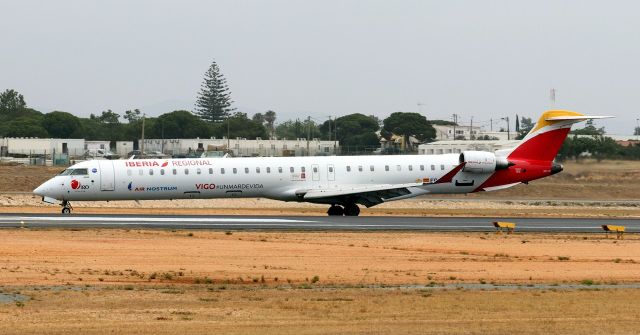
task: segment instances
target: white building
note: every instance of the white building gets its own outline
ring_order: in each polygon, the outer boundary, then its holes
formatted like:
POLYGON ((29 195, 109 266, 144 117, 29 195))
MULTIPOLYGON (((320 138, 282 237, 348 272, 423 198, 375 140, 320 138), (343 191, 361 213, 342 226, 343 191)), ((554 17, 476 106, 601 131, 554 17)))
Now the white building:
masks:
POLYGON ((433 125, 436 132, 436 140, 439 141, 449 140, 453 140, 457 138, 464 137, 464 139, 470 139, 472 135, 475 138, 481 131, 481 127, 475 126, 471 127, 471 126, 460 125, 456 126, 450 125, 433 125), (453 136, 455 131, 455 137, 453 136))
MULTIPOLYGON (((339 142, 335 141, 322 141, 318 139, 308 140, 302 138, 293 140, 281 139, 261 139, 249 140, 244 138, 228 139, 224 138, 220 139, 197 139, 144 139, 144 152, 152 152, 156 151, 171 155, 181 155, 193 152, 216 151, 232 150, 235 156, 289 156, 320 155, 334 155, 339 147, 339 142)), ((140 139, 138 149, 142 148, 142 141, 140 139)))
POLYGON ((98 150, 96 149, 110 150, 110 141, 105 141, 86 140, 84 145, 85 149, 86 150, 98 150))
POLYGON ((486 151, 493 152, 497 150, 513 148, 520 142, 519 140, 503 141, 498 140, 468 141, 456 140, 458 141, 438 141, 419 145, 418 150, 419 154, 433 155, 434 154, 459 153, 466 151, 486 151))
POLYGON ((85 139, 64 139, 42 138, 4 138, 0 140, 1 153, 6 156, 17 155, 26 156, 41 155, 45 155, 49 156, 53 153, 57 154, 67 154, 70 156, 80 156, 84 154, 85 150, 85 139))

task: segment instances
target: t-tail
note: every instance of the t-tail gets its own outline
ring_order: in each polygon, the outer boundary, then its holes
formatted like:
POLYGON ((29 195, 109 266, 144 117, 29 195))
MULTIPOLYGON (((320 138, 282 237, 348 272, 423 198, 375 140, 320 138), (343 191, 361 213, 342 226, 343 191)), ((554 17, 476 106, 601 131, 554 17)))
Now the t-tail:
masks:
POLYGON ((475 191, 491 190, 509 187, 521 183, 525 183, 563 171, 562 165, 555 163, 554 160, 569 132, 573 124, 591 119, 609 118, 613 116, 587 116, 573 111, 563 110, 551 110, 543 113, 535 125, 515 148, 497 151, 496 156, 506 157, 509 164, 507 169, 497 171, 475 191))

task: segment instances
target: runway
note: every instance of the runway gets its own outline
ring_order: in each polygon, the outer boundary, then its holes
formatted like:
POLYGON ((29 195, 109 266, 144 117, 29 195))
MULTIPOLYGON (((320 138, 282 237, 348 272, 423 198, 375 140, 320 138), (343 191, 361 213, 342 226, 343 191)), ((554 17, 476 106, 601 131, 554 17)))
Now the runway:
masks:
POLYGON ((517 223, 516 231, 525 232, 602 232, 601 224, 612 224, 626 226, 627 232, 640 232, 640 218, 620 219, 540 218, 500 218, 478 217, 428 217, 366 216, 358 217, 256 216, 198 216, 176 215, 85 215, 75 214, 71 215, 27 214, 0 214, 0 228, 17 228, 21 227, 38 228, 116 228, 191 229, 226 230, 259 230, 278 231, 293 230, 316 231, 470 231, 484 232, 494 230, 492 221, 505 221, 517 223))

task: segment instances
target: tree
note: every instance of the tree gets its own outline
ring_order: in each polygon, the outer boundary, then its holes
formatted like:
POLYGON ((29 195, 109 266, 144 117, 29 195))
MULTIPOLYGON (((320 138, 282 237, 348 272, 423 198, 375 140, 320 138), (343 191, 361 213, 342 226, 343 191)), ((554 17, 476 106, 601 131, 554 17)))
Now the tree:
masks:
POLYGON ((583 135, 603 135, 605 132, 604 127, 598 128, 597 129, 594 125, 593 119, 589 119, 586 123, 584 128, 571 131, 572 134, 583 135))
POLYGON ((364 147, 379 146, 379 140, 376 132, 379 128, 378 122, 375 118, 357 113, 340 117, 334 120, 324 122, 318 129, 326 136, 322 136, 328 139, 332 139, 332 134, 328 133, 330 129, 333 134, 337 134, 337 138, 342 146, 364 147))
POLYGON ((533 128, 535 124, 533 122, 531 118, 521 117, 520 122, 516 123, 518 125, 519 129, 519 130, 516 136, 516 139, 523 139, 533 128))
POLYGON ((50 113, 45 114, 43 118, 42 124, 52 138, 78 138, 83 137, 80 119, 69 113, 59 111, 55 111, 50 113))
POLYGON ((269 110, 264 114, 264 118, 267 124, 267 129, 269 133, 270 138, 274 136, 274 125, 276 118, 276 114, 273 110, 269 110))
POLYGON ((8 89, 1 93, 0 94, 0 114, 7 114, 21 110, 27 107, 23 96, 16 91, 12 89, 8 89))
POLYGON ((249 119, 246 113, 236 112, 235 114, 227 118, 225 122, 218 123, 213 126, 215 135, 220 137, 227 136, 227 131, 230 138, 237 138, 237 137, 250 139, 254 139, 258 137, 263 138, 267 137, 266 129, 262 123, 249 119))
POLYGON ((640 135, 640 127, 635 127, 634 131, 634 135, 640 135))
POLYGON ((221 73, 215 60, 207 71, 200 89, 196 103, 196 109, 198 117, 207 122, 218 122, 223 120, 229 116, 230 112, 236 110, 230 106, 233 102, 230 96, 230 92, 224 77, 221 73))
POLYGON ((100 116, 95 116, 94 114, 90 114, 90 119, 95 120, 101 123, 112 124, 116 124, 120 123, 119 121, 120 115, 116 113, 109 109, 110 110, 104 111, 102 112, 100 116))
POLYGON ((404 136, 404 143, 409 145, 409 150, 412 150, 409 140, 410 136, 413 136, 423 142, 430 142, 435 138, 436 134, 435 130, 432 125, 428 122, 424 116, 418 113, 413 113, 395 112, 383 121, 383 126, 385 130, 395 134, 404 136))
POLYGON ((140 119, 141 117, 141 112, 139 109, 135 109, 132 111, 133 110, 129 110, 125 111, 124 119, 125 119, 130 123, 134 122, 140 119))
POLYGON ((300 138, 306 138, 309 133, 311 139, 319 137, 319 132, 317 124, 311 120, 307 120, 301 121, 298 119, 294 120, 289 120, 279 124, 275 129, 275 135, 279 138, 293 139, 300 138))
POLYGON ((0 137, 34 137, 45 138, 50 136, 44 127, 42 127, 42 121, 41 123, 42 116, 39 118, 33 118, 23 117, 5 122, 0 123, 0 137))
POLYGON ((179 110, 159 116, 153 126, 153 133, 156 137, 171 138, 189 138, 202 137, 206 138, 211 136, 212 130, 210 126, 189 111, 179 110))
POLYGON ((516 113, 515 129, 515 130, 518 134, 520 131, 520 124, 519 119, 517 114, 516 113))

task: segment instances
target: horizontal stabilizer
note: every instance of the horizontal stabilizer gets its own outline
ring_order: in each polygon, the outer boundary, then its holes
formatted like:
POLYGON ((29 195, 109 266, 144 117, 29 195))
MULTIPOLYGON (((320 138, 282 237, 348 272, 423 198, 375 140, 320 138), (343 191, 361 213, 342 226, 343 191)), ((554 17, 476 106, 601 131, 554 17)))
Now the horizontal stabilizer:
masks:
POLYGON ((585 115, 575 116, 570 116, 566 115, 568 116, 554 116, 545 118, 545 121, 582 121, 590 119, 599 119, 612 118, 615 116, 589 116, 585 115))

